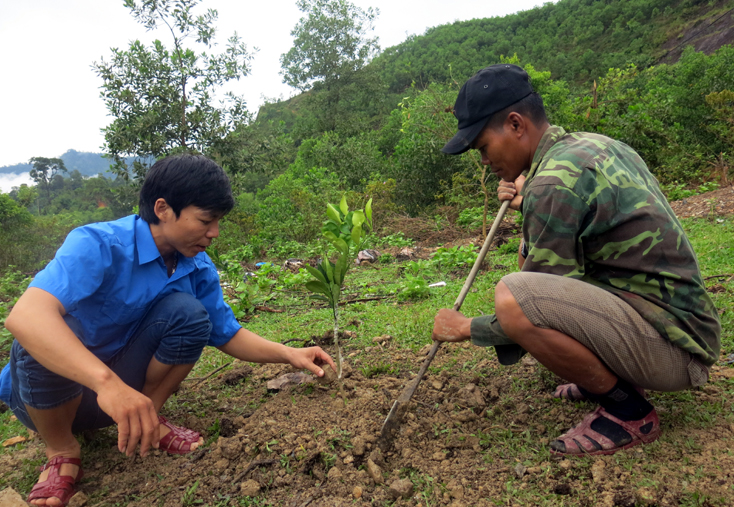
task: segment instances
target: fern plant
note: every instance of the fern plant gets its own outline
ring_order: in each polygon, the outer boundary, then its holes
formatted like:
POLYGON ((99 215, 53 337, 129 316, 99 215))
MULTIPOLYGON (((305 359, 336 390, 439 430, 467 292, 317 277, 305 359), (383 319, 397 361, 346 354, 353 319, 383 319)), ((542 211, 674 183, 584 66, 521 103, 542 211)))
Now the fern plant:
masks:
POLYGON ((327 302, 332 309, 334 330, 334 343, 337 350, 337 378, 342 379, 342 363, 343 357, 338 335, 339 302, 346 273, 364 244, 367 235, 372 229, 372 198, 367 203, 364 210, 354 210, 350 211, 344 195, 338 207, 328 203, 326 212, 327 219, 322 228, 322 235, 337 251, 336 263, 331 261, 328 254, 328 247, 324 250, 323 257, 317 268, 306 266, 307 271, 315 278, 305 284, 307 289, 315 293, 312 298, 327 302))

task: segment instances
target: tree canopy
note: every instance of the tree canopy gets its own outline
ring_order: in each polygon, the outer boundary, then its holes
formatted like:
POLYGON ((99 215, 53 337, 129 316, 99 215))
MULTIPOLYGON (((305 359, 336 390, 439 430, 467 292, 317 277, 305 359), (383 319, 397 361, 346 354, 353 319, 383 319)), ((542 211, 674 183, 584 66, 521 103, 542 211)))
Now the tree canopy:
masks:
POLYGON ((224 52, 210 55, 216 30, 217 11, 210 9, 202 14, 194 15, 198 0, 125 0, 125 4, 135 19, 149 30, 164 28, 170 33, 171 48, 156 39, 149 48, 138 40, 132 41, 127 50, 113 49, 111 60, 98 62, 92 66, 103 81, 101 94, 114 121, 103 130, 105 135, 104 149, 114 161, 113 170, 125 179, 131 176, 123 157, 128 154, 138 157, 133 166, 133 175, 140 179, 147 171, 147 160, 181 150, 203 152, 249 117, 243 100, 229 93, 218 107, 214 102, 214 94, 224 83, 246 76, 249 72, 249 62, 252 56, 236 33, 229 38, 224 52), (187 39, 193 39, 202 50, 198 52, 184 45, 187 39))

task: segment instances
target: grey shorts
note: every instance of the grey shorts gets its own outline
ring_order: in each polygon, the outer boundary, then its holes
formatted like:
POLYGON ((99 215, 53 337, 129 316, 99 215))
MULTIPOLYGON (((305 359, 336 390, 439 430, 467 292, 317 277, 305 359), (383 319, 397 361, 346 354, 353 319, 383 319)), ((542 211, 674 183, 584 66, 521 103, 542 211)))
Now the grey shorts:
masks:
POLYGON ((502 278, 530 322, 537 327, 557 330, 574 338, 595 353, 615 374, 633 384, 648 389, 660 391, 677 391, 704 384, 708 379, 708 368, 688 352, 674 345, 662 336, 630 306, 620 298, 609 292, 579 280, 548 274, 528 272, 517 272, 502 278))

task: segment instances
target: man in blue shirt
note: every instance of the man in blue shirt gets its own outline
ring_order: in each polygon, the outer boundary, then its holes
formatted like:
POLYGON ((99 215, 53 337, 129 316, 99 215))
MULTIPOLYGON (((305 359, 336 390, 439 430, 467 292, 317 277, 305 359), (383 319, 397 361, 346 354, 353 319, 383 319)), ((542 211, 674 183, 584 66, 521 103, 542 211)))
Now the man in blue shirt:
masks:
POLYGON ((287 363, 323 376, 321 365, 334 361, 318 347, 295 349, 264 339, 240 326, 223 297, 216 269, 204 251, 219 234, 219 220, 235 206, 227 176, 219 166, 203 156, 181 155, 159 160, 148 173, 140 193, 140 214, 111 222, 88 225, 72 231, 49 265, 38 274, 4 323, 14 336, 10 362, 0 376, 0 398, 7 402, 19 420, 39 433, 46 445, 48 462, 28 499, 33 505, 65 505, 73 494, 75 482, 81 478, 80 447, 72 433, 117 424, 119 450, 132 457, 138 445, 142 457, 153 447, 177 454, 188 453, 204 442, 198 433, 174 425, 158 414, 164 403, 191 370, 206 345, 214 346, 239 360, 266 363, 287 363))

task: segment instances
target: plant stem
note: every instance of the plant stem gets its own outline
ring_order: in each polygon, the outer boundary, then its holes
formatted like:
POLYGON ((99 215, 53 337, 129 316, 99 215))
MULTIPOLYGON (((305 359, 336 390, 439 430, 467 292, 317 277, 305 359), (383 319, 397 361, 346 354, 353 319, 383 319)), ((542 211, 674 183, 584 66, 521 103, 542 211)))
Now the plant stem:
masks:
POLYGON ((334 316, 334 343, 336 347, 337 351, 336 363, 337 365, 337 378, 341 380, 342 372, 342 353, 338 337, 338 301, 335 301, 333 312, 334 316))

